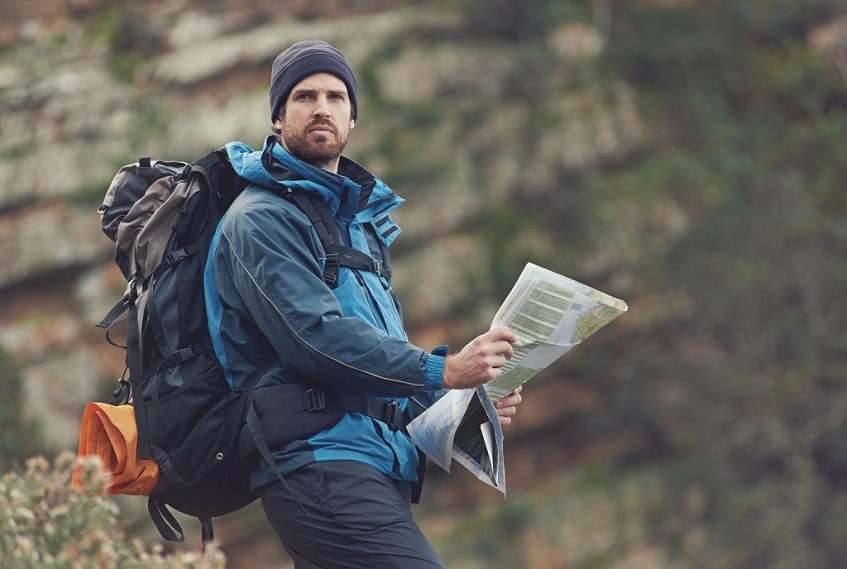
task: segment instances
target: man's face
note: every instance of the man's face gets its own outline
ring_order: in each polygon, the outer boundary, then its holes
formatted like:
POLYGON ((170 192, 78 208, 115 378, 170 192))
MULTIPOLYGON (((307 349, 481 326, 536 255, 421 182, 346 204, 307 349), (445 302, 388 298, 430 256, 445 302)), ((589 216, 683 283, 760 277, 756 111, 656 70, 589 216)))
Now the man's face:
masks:
POLYGON ((354 126, 351 117, 351 106, 345 83, 336 76, 325 73, 317 73, 302 80, 292 89, 279 116, 274 124, 281 132, 281 143, 294 156, 310 164, 333 171, 337 170, 338 159, 346 145, 350 129, 354 126))

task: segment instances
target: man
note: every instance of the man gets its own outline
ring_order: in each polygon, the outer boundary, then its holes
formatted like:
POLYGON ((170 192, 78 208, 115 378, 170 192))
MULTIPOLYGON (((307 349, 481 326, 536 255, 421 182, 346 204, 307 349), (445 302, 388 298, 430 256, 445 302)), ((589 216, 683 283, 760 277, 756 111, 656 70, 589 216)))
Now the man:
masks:
MULTIPOLYGON (((359 112, 356 80, 342 53, 323 41, 303 41, 282 52, 273 63, 270 93, 271 119, 276 136, 269 136, 262 151, 254 151, 237 142, 226 147, 234 168, 250 183, 227 211, 213 240, 206 277, 207 309, 216 352, 234 389, 240 389, 255 373, 261 373, 252 404, 256 417, 250 430, 267 452, 250 454, 251 484, 261 499, 266 515, 298 568, 441 567, 441 562, 412 518, 409 506, 423 460, 391 410, 398 409, 406 419, 414 418, 448 389, 474 388, 498 376, 512 352, 515 335, 505 327, 482 334, 454 355, 447 356, 445 347, 430 353, 409 343, 386 267, 388 247, 400 231, 389 215, 403 201, 380 180, 341 154, 359 112), (340 266, 332 279, 325 276, 331 262, 313 222, 292 197, 299 192, 318 196, 334 217, 344 246, 365 254, 365 267, 340 266), (314 412, 315 399, 326 412, 314 412)), ((521 398, 517 392, 497 403, 501 424, 508 425, 521 398)))

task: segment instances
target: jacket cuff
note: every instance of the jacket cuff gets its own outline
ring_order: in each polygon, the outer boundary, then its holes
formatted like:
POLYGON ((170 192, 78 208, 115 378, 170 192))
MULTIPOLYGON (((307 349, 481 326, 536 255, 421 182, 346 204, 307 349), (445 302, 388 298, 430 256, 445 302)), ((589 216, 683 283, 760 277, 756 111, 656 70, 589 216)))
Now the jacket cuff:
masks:
POLYGON ((444 365, 447 353, 447 346, 440 346, 427 355, 426 364, 426 376, 425 389, 431 389, 435 390, 442 389, 443 385, 444 365))

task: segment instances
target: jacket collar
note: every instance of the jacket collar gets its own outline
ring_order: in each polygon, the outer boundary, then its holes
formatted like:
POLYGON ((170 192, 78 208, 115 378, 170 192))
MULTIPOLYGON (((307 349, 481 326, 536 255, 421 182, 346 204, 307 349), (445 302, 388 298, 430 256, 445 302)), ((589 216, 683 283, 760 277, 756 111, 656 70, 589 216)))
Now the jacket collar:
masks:
POLYGON ((241 142, 231 142, 225 146, 231 163, 239 176, 254 184, 276 190, 288 188, 314 193, 321 197, 334 216, 343 222, 372 222, 383 230, 378 232, 383 240, 388 245, 400 231, 390 218, 389 213, 405 201, 394 193, 385 183, 360 165, 344 156, 340 158, 338 174, 313 166, 294 157, 281 146, 274 135, 266 137, 262 151, 255 151, 241 142))

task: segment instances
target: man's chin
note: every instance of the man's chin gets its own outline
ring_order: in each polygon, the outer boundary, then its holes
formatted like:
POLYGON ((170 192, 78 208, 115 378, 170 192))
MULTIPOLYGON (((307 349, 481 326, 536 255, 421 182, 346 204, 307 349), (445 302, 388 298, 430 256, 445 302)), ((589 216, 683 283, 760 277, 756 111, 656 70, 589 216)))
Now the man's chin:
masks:
POLYGON ((336 140, 336 136, 332 133, 328 131, 317 131, 310 133, 310 138, 312 138, 313 142, 317 144, 333 144, 336 140))
POLYGON ((341 154, 341 150, 335 145, 324 144, 324 145, 316 144, 318 145, 311 145, 305 154, 319 160, 326 161, 336 160, 341 154))
POLYGON ((320 167, 326 167, 327 165, 332 164, 340 157, 341 153, 333 148, 323 147, 311 147, 300 152, 292 152, 293 155, 303 161, 320 167))
POLYGON ((286 140, 286 146, 289 152, 300 160, 315 165, 319 165, 322 167, 326 164, 334 163, 341 155, 344 148, 345 144, 337 142, 334 138, 321 135, 322 136, 301 138, 298 140, 286 140))

